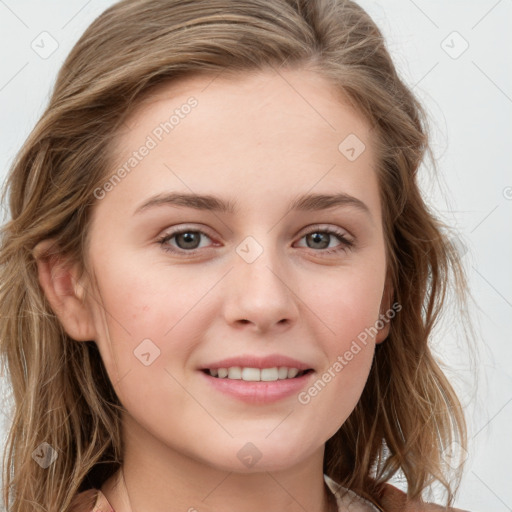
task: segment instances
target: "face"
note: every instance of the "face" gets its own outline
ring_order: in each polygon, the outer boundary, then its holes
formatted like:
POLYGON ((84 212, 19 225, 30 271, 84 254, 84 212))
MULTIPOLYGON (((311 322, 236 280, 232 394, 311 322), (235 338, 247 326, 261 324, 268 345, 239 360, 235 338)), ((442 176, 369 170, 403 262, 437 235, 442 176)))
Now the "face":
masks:
POLYGON ((378 185, 369 127, 323 78, 309 71, 267 72, 230 79, 195 77, 160 88, 139 106, 120 135, 110 181, 96 192, 87 257, 95 277, 90 283, 89 307, 98 345, 112 383, 132 425, 139 426, 164 448, 224 470, 244 472, 287 468, 320 451, 353 410, 367 381, 376 342, 385 338, 385 330, 373 334, 383 305, 386 263, 378 185))

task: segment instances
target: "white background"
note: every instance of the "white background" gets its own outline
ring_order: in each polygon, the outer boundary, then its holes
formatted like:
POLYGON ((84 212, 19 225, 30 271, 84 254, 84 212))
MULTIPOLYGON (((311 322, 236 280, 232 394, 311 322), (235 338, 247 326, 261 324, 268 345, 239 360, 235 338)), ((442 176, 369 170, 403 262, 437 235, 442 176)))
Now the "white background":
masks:
MULTIPOLYGON (((475 385, 464 342, 450 332, 436 332, 435 347, 442 358, 454 369, 453 380, 467 408, 470 431, 470 448, 467 468, 456 505, 471 512, 484 511, 503 512, 512 510, 512 472, 508 463, 512 458, 512 346, 510 334, 512 330, 512 247, 510 225, 512 218, 512 69, 510 53, 512 46, 512 0, 401 0, 387 1, 359 0, 360 5, 366 9, 382 30, 399 72, 425 105, 431 118, 432 142, 442 185, 432 184, 425 170, 424 190, 437 213, 460 232, 459 243, 468 250, 462 255, 477 306, 471 312, 477 332, 479 382, 475 385)), ((91 21, 113 2, 105 0, 30 0, 0 0, 0 172, 2 181, 15 154, 43 111, 58 70, 70 49, 91 21), (56 51, 44 60, 30 47, 45 30, 59 43, 56 51)), ((7 402, 0 415, 3 438, 9 421, 7 402)), ((8 396, 6 384, 0 389, 8 396)))

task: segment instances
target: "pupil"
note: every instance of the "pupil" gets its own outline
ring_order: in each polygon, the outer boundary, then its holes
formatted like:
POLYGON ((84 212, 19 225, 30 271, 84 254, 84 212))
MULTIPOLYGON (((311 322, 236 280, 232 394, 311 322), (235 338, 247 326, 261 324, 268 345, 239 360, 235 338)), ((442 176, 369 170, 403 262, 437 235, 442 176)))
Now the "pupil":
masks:
POLYGON ((327 236, 326 234, 318 233, 313 233, 310 235, 313 239, 313 242, 316 243, 321 243, 321 241, 322 237, 326 237, 324 241, 327 241, 327 243, 324 243, 322 247, 323 248, 327 247, 328 245, 327 236))
MULTIPOLYGON (((194 237, 195 238, 197 238, 196 235, 190 232, 186 232, 179 235, 179 237, 181 237, 184 239, 186 248, 190 248, 189 245, 190 244, 194 245, 194 237)), ((197 240, 195 240, 196 244, 197 242, 197 240)), ((191 247, 194 248, 196 247, 191 247)))

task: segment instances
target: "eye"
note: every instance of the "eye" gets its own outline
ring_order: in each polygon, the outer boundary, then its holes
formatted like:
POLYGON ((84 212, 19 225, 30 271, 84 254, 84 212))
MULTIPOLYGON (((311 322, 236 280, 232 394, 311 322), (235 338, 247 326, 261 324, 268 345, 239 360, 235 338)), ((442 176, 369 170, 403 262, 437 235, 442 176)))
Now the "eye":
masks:
POLYGON ((305 238, 309 248, 320 249, 320 252, 326 254, 338 253, 342 251, 345 252, 353 248, 354 242, 348 239, 345 232, 336 228, 322 228, 319 226, 315 226, 315 228, 304 235, 301 239, 305 238), (329 248, 330 241, 332 241, 333 237, 337 238, 340 244, 334 247, 329 248))
POLYGON ((191 228, 181 228, 165 235, 158 240, 158 242, 162 247, 163 250, 176 253, 181 252, 185 252, 195 254, 195 251, 199 249, 199 247, 201 236, 205 236, 206 238, 210 238, 204 231, 191 228), (176 239, 177 249, 167 243, 173 239, 176 239))
MULTIPOLYGON (((354 242, 348 239, 344 231, 334 228, 321 228, 319 225, 301 237, 301 239, 305 238, 309 248, 314 249, 323 254, 329 254, 343 252, 353 248, 354 242), (329 248, 330 243, 334 237, 340 242, 337 246, 329 248)), ((193 256, 200 248, 201 237, 203 236, 211 240, 210 236, 201 230, 186 227, 171 232, 158 239, 158 242, 165 251, 173 253, 180 253, 187 256, 193 256), (175 238, 175 245, 168 243, 175 238)))

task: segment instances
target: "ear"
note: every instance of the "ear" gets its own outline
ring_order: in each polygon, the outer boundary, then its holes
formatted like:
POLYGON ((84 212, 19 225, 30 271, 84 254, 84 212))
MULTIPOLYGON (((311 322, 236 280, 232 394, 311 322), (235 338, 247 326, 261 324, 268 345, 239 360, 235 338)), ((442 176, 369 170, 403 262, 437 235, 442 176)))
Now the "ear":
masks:
POLYGON ((54 312, 57 316, 68 335, 78 341, 94 340, 96 336, 92 316, 87 305, 84 300, 85 290, 77 280, 78 270, 78 264, 71 262, 61 254, 53 252, 49 253, 50 249, 54 249, 58 246, 53 239, 46 239, 36 245, 33 252, 37 265, 39 282, 54 312))
POLYGON ((391 308, 391 302, 393 294, 393 289, 389 272, 387 274, 384 288, 381 302, 379 319, 384 325, 379 331, 376 336, 375 341, 376 344, 382 343, 387 337, 389 335, 391 320, 385 313, 391 308))

